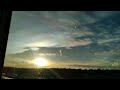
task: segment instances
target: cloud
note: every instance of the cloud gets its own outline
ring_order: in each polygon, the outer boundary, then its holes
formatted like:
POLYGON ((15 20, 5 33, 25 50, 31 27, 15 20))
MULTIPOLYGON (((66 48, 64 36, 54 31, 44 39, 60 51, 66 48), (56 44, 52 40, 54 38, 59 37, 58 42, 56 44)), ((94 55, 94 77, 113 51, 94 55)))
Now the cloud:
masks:
POLYGON ((79 39, 70 39, 68 43, 67 41, 66 47, 81 46, 88 45, 92 43, 92 41, 88 38, 84 39, 83 40, 81 39, 77 40, 79 39))
MULTIPOLYGON (((91 50, 91 49, 95 49, 93 48, 89 49, 84 46, 73 46, 75 47, 70 47, 70 49, 65 47, 36 47, 40 49, 38 50, 31 50, 31 47, 26 47, 23 49, 29 49, 25 51, 20 53, 13 54, 7 55, 5 61, 6 59, 6 63, 10 62, 9 64, 13 65, 12 63, 14 60, 17 66, 17 63, 21 63, 22 64, 25 60, 27 66, 25 67, 29 67, 30 66, 29 61, 31 61, 35 59, 33 58, 40 57, 44 57, 52 63, 53 63, 59 66, 59 68, 61 63, 65 65, 67 67, 68 67, 70 66, 68 65, 73 65, 71 66, 70 67, 78 68, 82 67, 83 69, 83 67, 92 68, 104 68, 108 67, 111 68, 111 67, 116 65, 117 66, 115 63, 113 63, 116 62, 116 63, 120 60, 113 58, 114 62, 111 60, 110 58, 115 55, 115 51, 117 50, 113 49, 110 51, 96 52, 95 56, 93 51, 92 53, 91 50), (60 52, 62 52, 62 56, 61 54, 60 52)), ((23 65, 18 64, 19 66, 19 67, 23 65)))
POLYGON ((93 59, 95 60, 85 61, 81 61, 78 63, 73 64, 75 63, 72 64, 72 63, 67 66, 70 66, 71 68, 75 68, 79 69, 77 68, 86 69, 106 69, 111 68, 111 62, 106 60, 101 60, 103 59, 99 60, 101 59, 93 59))
POLYGON ((97 40, 99 41, 96 43, 101 44, 112 42, 115 41, 120 41, 120 38, 112 38, 111 39, 107 39, 97 40))
POLYGON ((120 66, 120 62, 115 62, 110 65, 112 66, 120 66))
POLYGON ((28 61, 22 58, 22 59, 18 57, 14 57, 9 55, 7 57, 6 55, 4 62, 4 66, 7 66, 12 67, 10 66, 15 67, 20 67, 20 68, 24 66, 25 67, 29 67, 28 62, 28 61))
POLYGON ((49 47, 57 46, 64 47, 62 46, 67 47, 80 45, 86 45, 90 43, 90 39, 89 41, 85 40, 81 40, 77 42, 74 38, 75 36, 79 36, 92 35, 93 33, 88 30, 90 29, 82 25, 82 24, 89 23, 91 23, 95 21, 94 18, 88 15, 84 12, 80 11, 38 11, 40 12, 34 11, 36 12, 30 11, 15 11, 14 13, 13 11, 11 25, 9 34, 8 43, 8 47, 6 53, 12 53, 17 51, 20 52, 22 48, 26 46, 33 47, 40 47, 38 46, 44 47, 42 46, 49 47), (14 46, 14 48, 9 48, 9 46, 14 46), (72 43, 75 43, 73 46, 72 43), (71 45, 68 45, 69 44, 71 45))
POLYGON ((118 13, 117 11, 113 12, 115 11, 97 11, 93 12, 96 17, 100 18, 104 18, 109 17, 118 13))
POLYGON ((108 60, 106 60, 100 59, 102 60, 98 59, 96 59, 94 60, 88 61, 84 62, 84 61, 74 64, 72 64, 72 63, 68 65, 70 68, 76 68, 79 69, 77 68, 86 69, 120 69, 120 61, 119 60, 117 61, 112 62, 108 60))
POLYGON ((109 44, 110 46, 107 45, 107 49, 108 48, 107 50, 103 45, 103 48, 102 46, 103 50, 99 51, 96 51, 95 54, 95 58, 100 58, 104 60, 109 61, 112 63, 114 62, 118 62, 120 57, 120 45, 119 44, 115 45, 114 46, 115 43, 112 44, 114 45, 109 44), (105 48, 106 49, 104 49, 104 48, 105 48))
MULTIPOLYGON (((114 66, 118 65, 117 63, 120 57, 120 47, 119 43, 120 39, 119 30, 120 29, 119 25, 120 21, 119 20, 120 12, 114 11, 116 12, 110 11, 38 11, 24 11, 16 12, 18 11, 14 12, 13 13, 8 41, 6 54, 9 58, 12 65, 12 59, 17 62, 21 62, 22 64, 22 60, 27 61, 33 60, 36 57, 47 57, 47 59, 52 61, 53 62, 58 63, 62 62, 67 63, 76 63, 92 65, 107 65, 114 66)), ((6 60, 8 59, 7 57, 6 60)))

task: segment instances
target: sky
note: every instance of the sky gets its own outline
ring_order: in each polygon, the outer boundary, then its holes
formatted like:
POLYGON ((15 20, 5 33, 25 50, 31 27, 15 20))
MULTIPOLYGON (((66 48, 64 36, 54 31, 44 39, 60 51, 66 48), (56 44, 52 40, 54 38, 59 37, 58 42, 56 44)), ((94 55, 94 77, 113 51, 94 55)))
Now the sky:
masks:
POLYGON ((48 67, 53 67, 62 68, 60 67, 69 68, 86 68, 91 69, 89 68, 114 69, 120 69, 120 20, 119 15, 120 17, 120 11, 13 11, 12 16, 9 34, 6 53, 4 66, 25 67, 36 67, 29 62, 35 59, 35 58, 39 58, 41 57, 46 59, 50 64, 48 67))

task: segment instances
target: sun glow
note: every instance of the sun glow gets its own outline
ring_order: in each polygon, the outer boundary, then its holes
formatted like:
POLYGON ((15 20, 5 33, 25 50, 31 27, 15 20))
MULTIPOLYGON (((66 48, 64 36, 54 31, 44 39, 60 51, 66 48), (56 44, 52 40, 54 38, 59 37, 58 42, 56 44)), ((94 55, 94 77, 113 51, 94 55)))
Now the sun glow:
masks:
POLYGON ((48 61, 44 58, 38 58, 34 60, 33 63, 38 66, 45 67, 43 66, 48 66, 48 61))

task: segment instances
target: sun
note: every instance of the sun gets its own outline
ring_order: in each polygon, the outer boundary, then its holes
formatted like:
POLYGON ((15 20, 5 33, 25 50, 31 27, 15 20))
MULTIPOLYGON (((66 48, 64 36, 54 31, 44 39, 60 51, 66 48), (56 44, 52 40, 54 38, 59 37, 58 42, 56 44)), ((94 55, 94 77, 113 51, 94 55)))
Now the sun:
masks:
POLYGON ((47 66, 48 64, 47 60, 44 58, 38 58, 33 61, 33 62, 35 65, 43 67, 43 66, 47 66))

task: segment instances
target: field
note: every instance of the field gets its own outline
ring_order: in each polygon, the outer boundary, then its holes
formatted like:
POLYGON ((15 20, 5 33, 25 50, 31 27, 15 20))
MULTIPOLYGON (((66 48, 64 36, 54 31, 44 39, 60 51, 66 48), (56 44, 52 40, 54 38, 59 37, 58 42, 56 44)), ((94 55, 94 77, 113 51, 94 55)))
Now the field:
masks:
POLYGON ((120 70, 99 70, 101 69, 95 70, 91 70, 93 69, 89 70, 73 69, 56 68, 52 68, 46 69, 48 68, 32 69, 19 68, 5 67, 3 70, 3 74, 4 76, 16 79, 120 79, 120 70))

